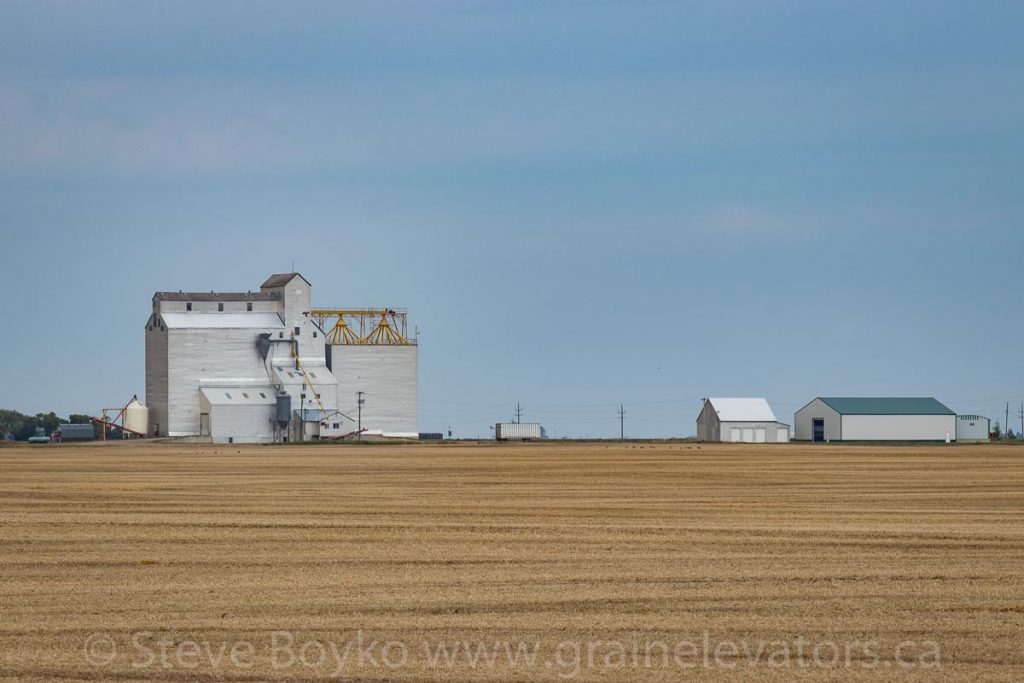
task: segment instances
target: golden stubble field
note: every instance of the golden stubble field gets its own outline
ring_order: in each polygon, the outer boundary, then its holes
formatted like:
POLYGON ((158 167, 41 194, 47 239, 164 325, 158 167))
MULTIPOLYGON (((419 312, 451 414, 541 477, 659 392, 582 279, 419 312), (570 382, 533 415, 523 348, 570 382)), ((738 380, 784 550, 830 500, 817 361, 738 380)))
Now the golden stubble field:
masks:
POLYGON ((0 677, 12 680, 282 680, 335 677, 346 680, 805 680, 1024 681, 1024 448, 984 446, 889 447, 572 444, 524 445, 470 445, 258 447, 161 444, 0 448, 0 677))

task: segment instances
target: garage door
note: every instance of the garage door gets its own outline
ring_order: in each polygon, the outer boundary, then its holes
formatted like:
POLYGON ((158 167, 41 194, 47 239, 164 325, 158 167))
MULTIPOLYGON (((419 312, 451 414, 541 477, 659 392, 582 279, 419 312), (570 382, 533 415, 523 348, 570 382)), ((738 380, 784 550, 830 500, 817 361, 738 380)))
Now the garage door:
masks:
POLYGON ((743 428, 742 441, 746 443, 754 442, 754 432, 753 428, 743 428))
POLYGON ((766 428, 755 428, 754 433, 754 443, 766 443, 766 428))
POLYGON ((738 428, 732 428, 730 431, 730 440, 733 442, 741 442, 741 430, 738 428))

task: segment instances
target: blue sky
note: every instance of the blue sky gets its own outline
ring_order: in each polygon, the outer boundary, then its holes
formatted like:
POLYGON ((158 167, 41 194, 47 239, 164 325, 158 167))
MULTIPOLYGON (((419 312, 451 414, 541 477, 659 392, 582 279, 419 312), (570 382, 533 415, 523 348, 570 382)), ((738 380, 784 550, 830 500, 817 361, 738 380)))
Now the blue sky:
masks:
POLYGON ((959 411, 1001 416, 1006 401, 1024 401, 1020 291, 1024 241, 1024 6, 1018 3, 868 2, 613 3, 595 2, 52 3, 35 1, 0 4, 0 273, 2 318, 8 325, 0 405, 25 411, 94 412, 144 391, 143 327, 155 289, 246 290, 294 264, 313 283, 315 302, 324 306, 406 306, 421 332, 421 430, 487 436, 489 423, 509 418, 516 401, 557 436, 617 436, 616 408, 626 403, 628 435, 691 435, 702 395, 766 395, 783 420, 816 395, 934 395, 959 411))

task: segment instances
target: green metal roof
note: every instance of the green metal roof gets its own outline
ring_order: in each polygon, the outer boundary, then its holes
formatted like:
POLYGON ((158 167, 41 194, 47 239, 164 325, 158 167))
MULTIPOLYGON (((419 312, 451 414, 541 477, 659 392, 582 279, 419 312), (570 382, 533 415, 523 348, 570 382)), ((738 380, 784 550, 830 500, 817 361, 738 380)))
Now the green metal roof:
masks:
POLYGON ((871 398, 849 397, 820 397, 820 399, 840 414, 855 415, 956 415, 953 411, 932 397, 903 397, 889 398, 881 397, 871 398))

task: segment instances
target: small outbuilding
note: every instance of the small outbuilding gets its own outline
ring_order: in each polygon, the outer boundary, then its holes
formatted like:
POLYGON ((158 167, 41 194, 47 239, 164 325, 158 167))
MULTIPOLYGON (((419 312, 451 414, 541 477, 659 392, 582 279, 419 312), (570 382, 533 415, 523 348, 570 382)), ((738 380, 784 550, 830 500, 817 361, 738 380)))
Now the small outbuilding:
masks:
POLYGON ((957 415, 957 427, 956 438, 958 442, 986 442, 990 440, 991 426, 989 418, 977 415, 957 415))
POLYGON ((822 442, 839 441, 930 441, 935 442, 952 441, 957 438, 957 415, 933 397, 818 397, 799 410, 795 416, 795 439, 802 441, 822 442))
POLYGON ((777 443, 784 443, 790 440, 789 426, 779 422, 765 398, 707 398, 704 402, 702 409, 697 418, 697 436, 700 441, 713 442, 777 443))
POLYGON ((90 422, 89 424, 60 424, 51 436, 54 443, 63 442, 90 441, 95 440, 95 431, 93 426, 90 422))
POLYGON ((275 441, 274 420, 276 413, 276 389, 270 386, 209 386, 200 388, 200 436, 209 437, 213 443, 258 443, 275 441))

